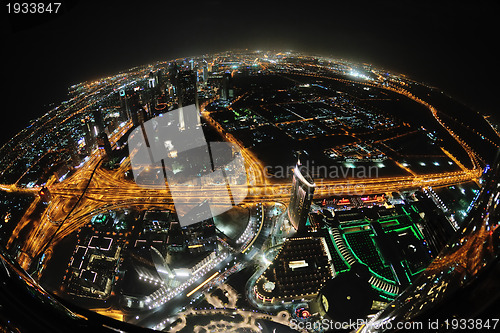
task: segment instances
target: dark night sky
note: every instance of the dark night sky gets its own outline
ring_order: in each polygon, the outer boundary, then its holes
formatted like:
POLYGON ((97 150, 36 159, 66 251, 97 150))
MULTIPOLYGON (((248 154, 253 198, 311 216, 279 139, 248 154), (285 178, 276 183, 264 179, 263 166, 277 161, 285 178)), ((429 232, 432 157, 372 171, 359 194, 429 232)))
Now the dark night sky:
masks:
POLYGON ((96 1, 82 0, 70 2, 64 1, 63 13, 50 20, 43 20, 33 16, 17 17, 7 15, 3 1, 1 24, 3 47, 3 78, 9 84, 3 89, 2 113, 9 121, 0 122, 0 139, 2 143, 28 124, 29 120, 39 116, 48 110, 48 103, 61 101, 71 84, 112 74, 125 69, 150 62, 237 48, 260 49, 289 49, 368 62, 437 86, 471 106, 478 111, 493 113, 496 109, 494 97, 499 85, 490 83, 498 71, 494 59, 494 49, 498 43, 496 17, 500 6, 492 2, 426 1, 304 1, 299 3, 262 1, 243 2, 231 1, 120 1, 116 0, 96 1))

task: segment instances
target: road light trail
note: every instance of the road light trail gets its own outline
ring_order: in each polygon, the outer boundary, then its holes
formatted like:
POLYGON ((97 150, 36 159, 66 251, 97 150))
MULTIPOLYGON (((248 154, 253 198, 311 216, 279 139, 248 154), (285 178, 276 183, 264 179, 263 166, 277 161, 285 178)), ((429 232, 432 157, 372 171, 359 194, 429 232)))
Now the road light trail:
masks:
MULTIPOLYGON (((126 158, 117 170, 107 170, 97 166, 101 156, 99 151, 94 151, 87 162, 72 175, 61 182, 48 184, 52 199, 42 217, 38 221, 22 220, 11 235, 8 244, 12 243, 19 235, 23 227, 30 221, 34 224, 28 235, 33 241, 23 243, 21 251, 24 257, 21 261, 24 268, 29 267, 31 258, 35 258, 50 249, 62 239, 87 223, 90 216, 105 209, 132 208, 150 209, 157 207, 173 206, 173 199, 169 189, 162 190, 140 187, 135 182, 125 179, 124 174, 130 167, 130 160, 126 158), (66 216, 58 217, 56 212, 70 211, 66 216), (73 204, 77 197, 77 205, 73 204)), ((478 158, 471 148, 440 119, 437 111, 433 106, 400 87, 385 86, 375 83, 361 82, 318 75, 296 74, 358 84, 388 90, 407 97, 429 109, 436 120, 466 151, 472 163, 472 169, 468 169, 454 160, 460 167, 460 171, 419 175, 408 169, 410 176, 376 178, 340 179, 318 179, 315 197, 320 198, 334 195, 371 194, 413 189, 428 186, 437 187, 477 180, 481 174, 478 158)), ((200 108, 203 117, 228 141, 239 146, 241 154, 245 161, 247 173, 247 184, 233 186, 236 189, 249 191, 243 203, 268 202, 288 202, 290 194, 290 183, 277 184, 266 175, 263 163, 233 135, 224 131, 220 125, 212 118, 206 108, 210 101, 205 101, 200 108)), ((176 195, 176 199, 185 202, 198 202, 201 194, 197 187, 184 186, 179 188, 184 191, 176 195)), ((0 184, 0 191, 12 193, 25 193, 36 194, 38 189, 22 188, 13 184, 0 184)), ((218 198, 225 198, 226 188, 222 190, 217 187, 205 186, 203 192, 211 196, 213 203, 218 204, 218 198)), ((130 121, 109 139, 113 146, 132 126, 130 121)), ((63 121, 67 121, 76 114, 87 111, 87 105, 67 114, 63 121)), ((57 120, 57 116, 51 116, 45 123, 57 120)), ((84 100, 75 100, 71 108, 84 100)), ((35 207, 30 207, 26 213, 32 211, 35 207)), ((99 89, 92 92, 98 94, 99 89)), ((35 205, 40 201, 36 198, 35 205)))
POLYGON ((189 297, 204 286, 206 284, 216 277, 219 273, 220 272, 216 272, 208 278, 194 289, 185 296, 188 297, 189 297))

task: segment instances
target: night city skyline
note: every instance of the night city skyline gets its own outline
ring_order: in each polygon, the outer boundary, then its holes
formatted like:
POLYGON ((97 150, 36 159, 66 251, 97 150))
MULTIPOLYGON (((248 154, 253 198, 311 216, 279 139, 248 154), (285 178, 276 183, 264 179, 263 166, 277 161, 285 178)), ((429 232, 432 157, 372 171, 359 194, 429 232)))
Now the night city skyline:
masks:
POLYGON ((21 332, 97 331, 234 332, 363 332, 476 329, 497 329, 500 290, 495 279, 500 251, 499 175, 500 119, 495 101, 497 85, 493 53, 493 12, 498 5, 380 1, 324 4, 312 1, 307 4, 209 1, 187 5, 152 2, 110 2, 64 1, 60 3, 6 3, 2 29, 8 48, 4 122, 0 127, 0 258, 1 262, 0 327, 21 332))
POLYGON ((495 29, 493 16, 499 5, 489 2, 469 4, 446 1, 431 4, 418 1, 361 1, 335 2, 327 5, 323 2, 309 2, 305 7, 269 2, 253 2, 205 1, 193 2, 193 13, 188 16, 188 8, 180 3, 163 3, 156 1, 111 1, 101 2, 75 0, 63 2, 62 14, 55 19, 39 19, 8 16, 3 10, 2 35, 9 51, 4 55, 5 61, 13 65, 5 68, 14 88, 8 94, 17 98, 7 99, 6 109, 16 110, 19 125, 2 127, 1 143, 7 140, 27 125, 30 120, 48 111, 51 103, 57 104, 66 98, 68 87, 79 82, 95 79, 147 63, 162 60, 235 49, 291 50, 369 63, 434 85, 471 106, 478 112, 494 113, 494 43, 495 29), (143 29, 127 22, 141 22, 150 28, 143 29), (204 38, 204 28, 211 30, 210 38, 204 38), (17 99, 23 99, 27 106, 19 107, 17 99), (25 91, 29 91, 32 98, 25 98, 25 91), (45 77, 51 77, 51 85, 47 84, 45 77), (455 68, 460 68, 460 75, 456 73, 455 68))

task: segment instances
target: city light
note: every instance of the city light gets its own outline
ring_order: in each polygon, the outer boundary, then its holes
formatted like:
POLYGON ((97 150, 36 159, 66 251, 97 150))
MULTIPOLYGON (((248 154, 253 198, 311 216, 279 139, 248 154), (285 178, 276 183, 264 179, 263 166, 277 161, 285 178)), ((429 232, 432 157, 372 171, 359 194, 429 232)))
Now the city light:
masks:
MULTIPOLYGON (((499 194, 488 203, 478 202, 485 181, 486 159, 477 141, 498 148, 499 138, 488 131, 480 134, 456 118, 453 101, 443 101, 435 88, 366 64, 300 53, 243 50, 231 51, 147 64, 108 77, 71 86, 68 100, 39 118, 0 149, 0 233, 5 234, 5 246, 17 263, 39 284, 52 274, 61 274, 61 283, 51 291, 71 302, 84 304, 97 313, 158 330, 191 331, 200 318, 220 317, 219 327, 201 324, 199 329, 261 331, 261 321, 290 325, 292 319, 314 324, 327 317, 339 321, 352 302, 362 318, 370 318, 394 306, 392 302, 426 273, 444 266, 441 251, 451 251, 446 242, 458 233, 481 235, 477 252, 463 238, 450 248, 469 246, 453 255, 461 266, 480 271, 480 246, 490 246, 497 224, 485 218, 486 227, 466 228, 467 214, 480 205, 499 205, 499 194), (206 136, 205 149, 186 154, 182 146, 200 148, 194 130, 206 136), (183 142, 156 134, 176 128, 183 142), (182 224, 183 208, 198 219, 190 224, 182 224), (187 107, 194 109, 197 122, 191 127, 187 107), (131 145, 129 137, 138 136, 137 145, 131 145), (138 156, 149 163, 133 164, 138 156)), ((439 279, 424 288, 430 296, 447 287, 439 279)))

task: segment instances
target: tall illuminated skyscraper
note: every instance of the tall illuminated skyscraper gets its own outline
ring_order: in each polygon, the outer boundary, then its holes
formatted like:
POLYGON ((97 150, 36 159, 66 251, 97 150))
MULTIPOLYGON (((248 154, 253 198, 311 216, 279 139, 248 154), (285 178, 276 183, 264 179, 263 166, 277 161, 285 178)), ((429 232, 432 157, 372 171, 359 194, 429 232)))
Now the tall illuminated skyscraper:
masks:
POLYGON ((291 223, 298 232, 301 232, 305 230, 307 220, 313 196, 315 187, 316 186, 306 167, 301 165, 300 160, 299 160, 294 170, 291 195, 288 211, 288 216, 291 223))
POLYGON ((208 65, 206 61, 204 59, 203 64, 203 73, 202 75, 204 84, 205 83, 207 83, 208 79, 208 65))
POLYGON ((178 73, 177 82, 177 92, 179 100, 179 106, 181 107, 190 105, 194 104, 198 107, 197 83, 196 74, 194 71, 189 70, 185 70, 178 73))
POLYGON ((95 142, 95 138, 93 134, 93 131, 90 117, 86 115, 86 117, 82 119, 82 124, 83 126, 86 149, 87 153, 90 153, 95 142))
POLYGON ((110 144, 109 139, 105 131, 104 124, 102 116, 101 108, 93 110, 93 113, 94 121, 96 125, 96 138, 100 149, 104 149, 107 155, 111 157, 112 151, 112 149, 110 144))
POLYGON ((224 101, 229 101, 230 97, 230 88, 231 74, 229 73, 224 73, 222 80, 221 91, 221 99, 224 101))
POLYGON ((185 124, 191 124, 200 125, 200 120, 198 112, 194 113, 188 112, 183 108, 194 104, 197 110, 199 110, 199 106, 197 90, 197 86, 196 73, 190 70, 179 72, 177 82, 177 91, 180 111, 180 125, 181 129, 185 129, 185 124))

